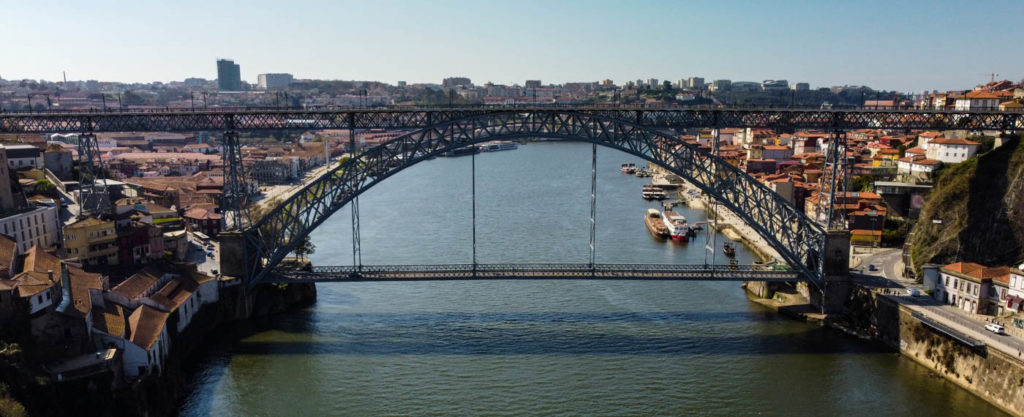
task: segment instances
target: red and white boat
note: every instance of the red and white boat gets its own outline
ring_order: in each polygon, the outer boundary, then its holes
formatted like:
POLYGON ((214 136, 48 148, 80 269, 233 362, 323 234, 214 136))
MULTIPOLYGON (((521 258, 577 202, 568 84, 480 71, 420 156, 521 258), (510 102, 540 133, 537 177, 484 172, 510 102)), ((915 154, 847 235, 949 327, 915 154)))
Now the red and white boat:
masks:
POLYGON ((665 211, 662 215, 662 219, 665 226, 669 229, 669 233, 672 239, 678 241, 688 241, 688 237, 690 228, 685 217, 673 211, 665 211))

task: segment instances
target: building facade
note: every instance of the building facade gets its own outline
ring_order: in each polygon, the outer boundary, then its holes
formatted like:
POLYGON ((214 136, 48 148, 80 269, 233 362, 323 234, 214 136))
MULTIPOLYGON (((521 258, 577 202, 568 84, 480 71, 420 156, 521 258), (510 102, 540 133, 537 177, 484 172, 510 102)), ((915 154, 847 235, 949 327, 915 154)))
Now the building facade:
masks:
POLYGON ((223 59, 217 60, 218 86, 219 90, 224 91, 241 91, 240 66, 231 60, 223 59))
POLYGON ((284 73, 270 73, 266 74, 258 74, 258 87, 263 90, 280 89, 288 87, 294 79, 292 74, 284 73))

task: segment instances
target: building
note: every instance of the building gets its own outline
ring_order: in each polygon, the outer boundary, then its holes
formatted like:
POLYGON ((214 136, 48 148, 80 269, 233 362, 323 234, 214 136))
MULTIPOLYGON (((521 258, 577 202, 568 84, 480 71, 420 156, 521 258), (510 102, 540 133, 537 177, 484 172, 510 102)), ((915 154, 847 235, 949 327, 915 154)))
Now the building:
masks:
POLYGON ((971 313, 996 315, 1001 313, 1003 309, 1000 300, 1007 299, 1011 273, 1011 269, 1007 266, 995 267, 988 267, 976 263, 964 262, 958 262, 944 266, 939 269, 939 284, 934 297, 940 301, 971 313))
POLYGON ((955 110, 960 111, 987 110, 997 110, 998 108, 1001 96, 995 92, 983 91, 971 91, 961 97, 956 98, 954 106, 955 110))
POLYGON ((117 233, 118 261, 120 265, 142 265, 163 258, 164 243, 163 234, 160 228, 152 224, 133 222, 119 229, 117 233))
POLYGON ((897 170, 898 176, 906 180, 926 180, 934 171, 940 167, 942 161, 914 156, 909 156, 897 160, 897 170))
POLYGON ((16 199, 15 193, 17 189, 12 187, 16 178, 12 178, 8 163, 6 157, 6 152, 0 151, 0 210, 6 211, 20 205, 24 197, 16 199))
POLYGON ((703 89, 705 85, 704 78, 700 77, 690 77, 687 81, 687 86, 692 89, 703 89))
POLYGON ((525 83, 525 88, 541 88, 542 86, 541 80, 526 80, 525 83))
POLYGON ((761 89, 765 91, 772 90, 780 90, 789 89, 789 85, 788 80, 764 80, 761 84, 761 89))
POLYGON ((960 163, 974 156, 980 148, 980 143, 965 139, 949 138, 939 137, 929 140, 925 149, 927 158, 940 161, 944 163, 960 163))
POLYGON ((919 215, 924 203, 924 198, 931 189, 932 185, 920 185, 912 183, 895 182, 887 181, 875 181, 874 186, 875 192, 881 196, 885 203, 886 207, 898 216, 916 219, 919 215))
POLYGON ((0 233, 13 238, 17 243, 17 247, 20 253, 27 251, 30 247, 35 246, 46 248, 52 248, 60 242, 60 228, 59 209, 56 203, 50 201, 46 202, 31 202, 30 207, 0 219, 0 233))
POLYGON ((473 85, 470 78, 464 77, 450 77, 442 79, 442 88, 449 89, 453 89, 459 87, 467 88, 471 88, 473 85))
POLYGON ((1017 267, 1010 270, 1008 290, 1007 296, 1005 300, 1005 307, 1007 311, 1018 312, 1024 311, 1024 264, 1022 264, 1017 267))
POLYGON ((184 216, 189 229, 193 231, 197 231, 211 237, 216 237, 219 233, 221 229, 222 215, 208 209, 202 208, 194 208, 187 211, 184 216))
POLYGON ((791 87, 794 91, 809 91, 809 84, 805 82, 797 82, 799 83, 792 84, 791 87))
POLYGON ((291 74, 283 73, 267 73, 267 74, 258 74, 258 88, 265 90, 280 89, 288 87, 294 79, 291 74))
POLYGON ((40 168, 44 167, 43 150, 32 145, 16 144, 14 145, 0 145, 4 151, 9 168, 15 170, 33 168, 40 168))
POLYGON ((118 265, 118 257, 117 235, 114 222, 102 220, 92 217, 87 217, 64 227, 64 250, 67 257, 71 259, 76 259, 86 266, 97 265, 118 265))
POLYGON ((240 72, 240 66, 234 63, 234 61, 225 59, 217 59, 218 87, 220 91, 242 91, 240 72))

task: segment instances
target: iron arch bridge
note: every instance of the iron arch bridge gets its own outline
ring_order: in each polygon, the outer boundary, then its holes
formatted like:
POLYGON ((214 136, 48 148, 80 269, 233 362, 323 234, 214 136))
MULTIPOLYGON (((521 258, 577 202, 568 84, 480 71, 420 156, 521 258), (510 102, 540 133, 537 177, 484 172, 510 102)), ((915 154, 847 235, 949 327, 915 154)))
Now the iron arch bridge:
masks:
MULTIPOLYGON (((247 266, 252 284, 282 280, 274 268, 315 228, 362 193, 404 169, 445 152, 482 142, 503 139, 541 138, 589 142, 640 157, 686 179, 738 215, 770 243, 797 273, 775 274, 774 278, 804 279, 820 287, 824 280, 823 259, 826 236, 824 228, 773 191, 732 164, 677 137, 654 128, 600 114, 549 110, 489 112, 445 121, 390 140, 338 165, 294 194, 244 231, 247 266)), ((508 276, 527 277, 601 277, 603 265, 544 267, 503 269, 508 276)), ((441 273, 436 267, 432 270, 445 277, 502 275, 501 271, 483 270, 473 266, 451 267, 441 273)), ((635 267, 635 276, 655 278, 673 273, 684 277, 684 265, 670 271, 660 266, 658 271, 635 267)), ((357 271, 354 267, 312 272, 307 276, 343 275, 357 271)), ((366 273, 402 279, 401 270, 376 271, 369 267, 366 273)), ((746 270, 731 274, 738 280, 744 273, 754 279, 755 272, 746 270)), ((419 268, 417 274, 428 276, 431 268, 419 268)), ((302 277, 302 272, 290 271, 286 275, 302 277)), ((729 277, 730 273, 720 270, 719 277, 729 277)))
MULTIPOLYGON (((644 107, 570 106, 430 108, 425 107, 278 109, 181 109, 71 112, 15 113, 0 111, 0 133, 78 133, 95 147, 93 132, 194 131, 224 131, 226 179, 222 208, 237 213, 243 201, 240 182, 243 177, 237 132, 267 130, 349 129, 351 142, 357 129, 412 129, 416 131, 369 150, 314 181, 263 218, 241 231, 241 253, 237 260, 250 284, 264 282, 296 242, 359 194, 402 169, 444 151, 488 140, 533 137, 588 141, 639 156, 689 180, 749 223, 806 279, 820 288, 824 280, 825 230, 761 184, 715 156, 675 139, 667 129, 745 127, 791 131, 795 129, 821 129, 836 133, 859 128, 910 130, 914 129, 1014 131, 1024 129, 1023 112, 916 110, 644 107)), ((577 274, 579 268, 567 266, 560 272, 533 271, 538 274, 577 274)), ((464 274, 463 267, 454 266, 450 275, 464 274)), ((222 272, 228 267, 222 254, 222 272)), ((600 268, 590 265, 592 276, 600 268)), ((472 273, 480 272, 475 264, 472 273)))

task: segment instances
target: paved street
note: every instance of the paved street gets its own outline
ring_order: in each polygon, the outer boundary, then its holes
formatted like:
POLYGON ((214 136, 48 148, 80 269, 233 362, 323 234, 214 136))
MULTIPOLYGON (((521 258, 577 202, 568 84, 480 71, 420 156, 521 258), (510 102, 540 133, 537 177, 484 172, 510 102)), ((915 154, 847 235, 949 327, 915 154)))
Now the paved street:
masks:
POLYGON ((188 233, 188 243, 189 241, 187 260, 196 264, 198 270, 210 275, 217 275, 220 270, 219 261, 220 257, 219 248, 219 243, 214 239, 210 239, 208 243, 203 243, 194 233, 188 233), (209 256, 207 252, 212 252, 214 256, 209 256))
POLYGON ((878 251, 872 254, 858 255, 859 261, 851 263, 851 274, 856 281, 865 285, 886 289, 891 294, 886 296, 908 307, 913 311, 918 312, 965 335, 985 343, 1010 355, 1021 355, 1024 350, 1024 339, 1011 335, 997 335, 985 329, 984 316, 973 315, 948 305, 944 305, 925 294, 924 287, 913 280, 904 278, 902 273, 903 269, 900 249, 878 251), (909 296, 907 289, 917 289, 922 296, 909 296), (876 266, 876 271, 868 271, 871 264, 876 266))

